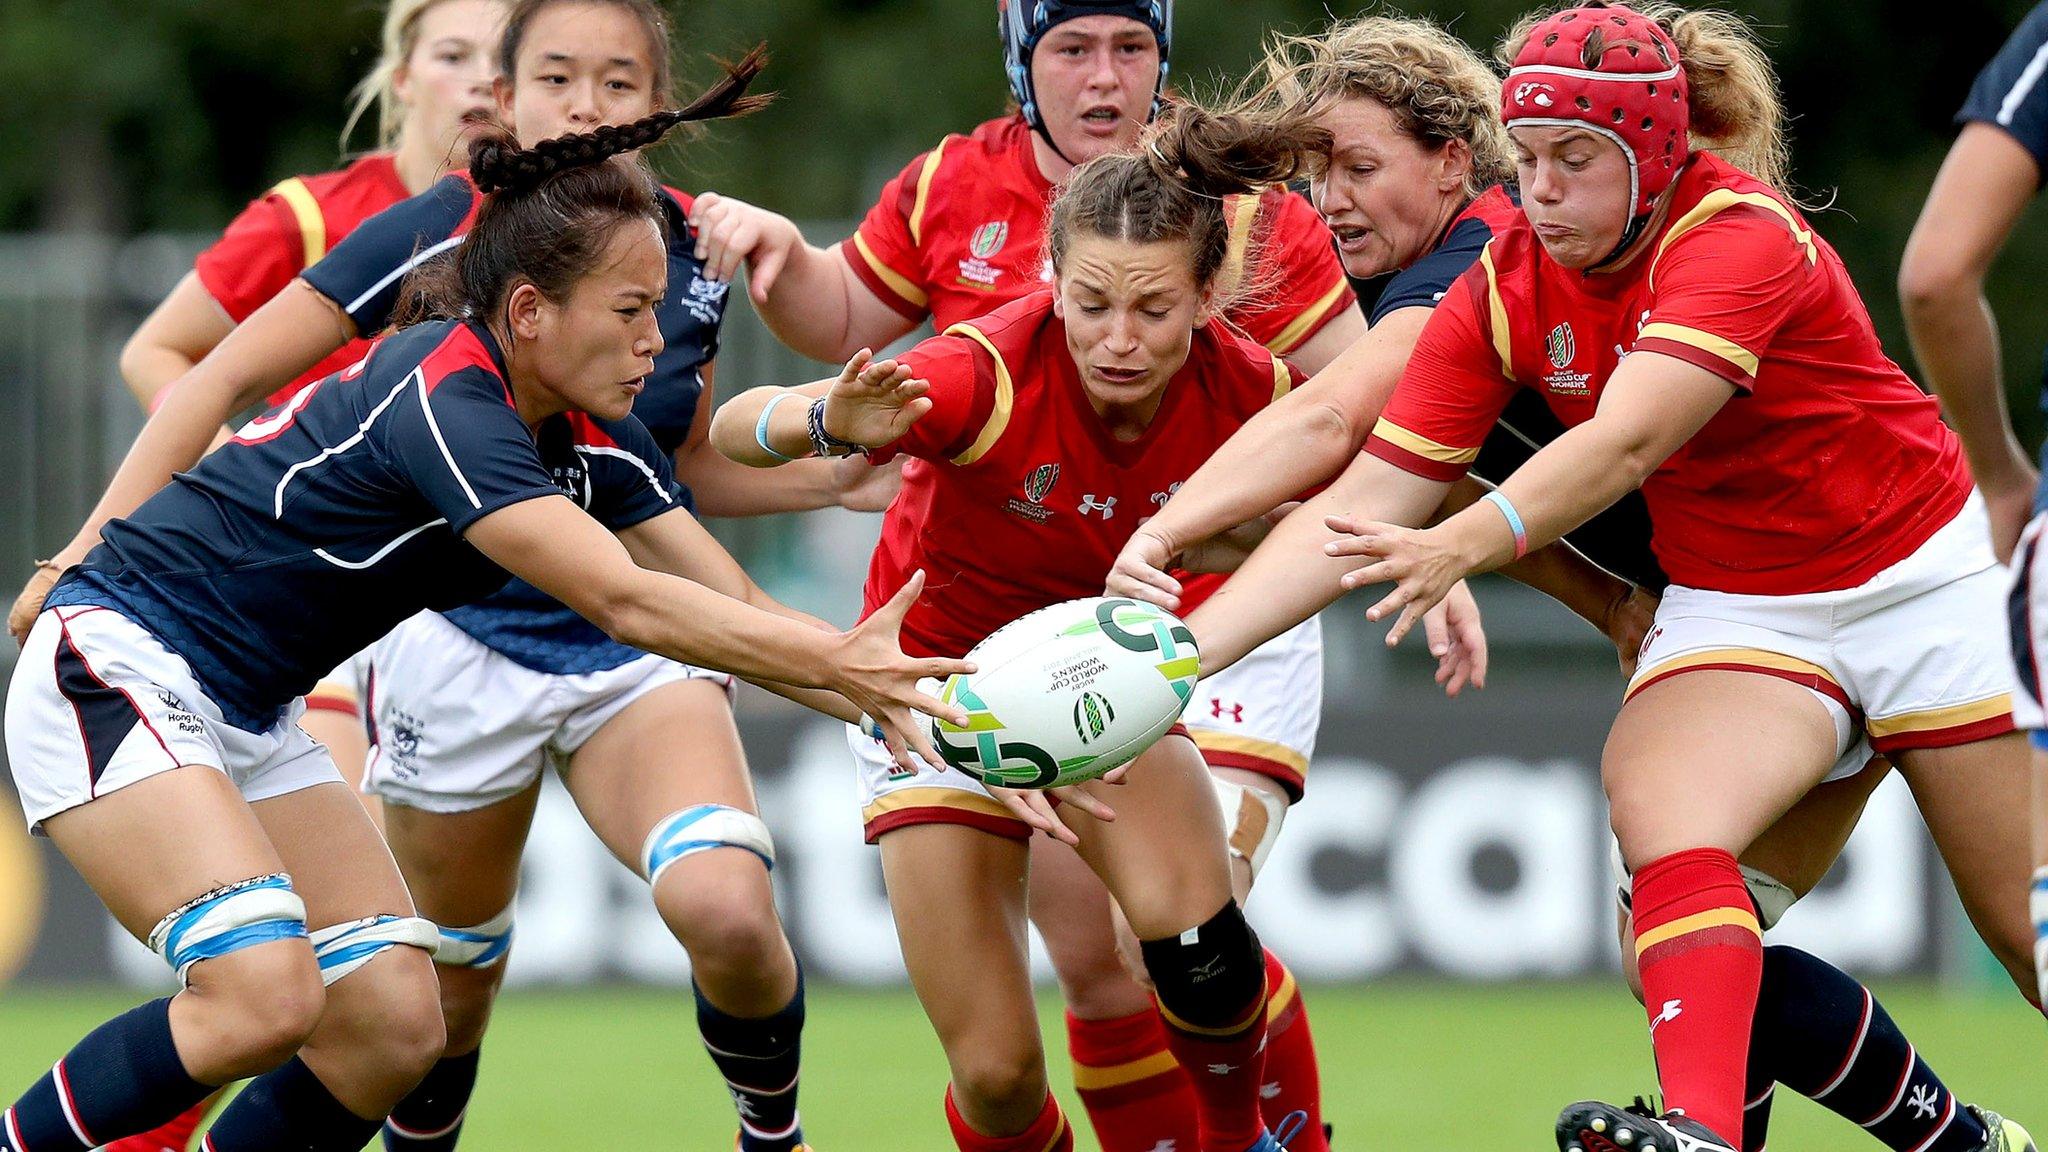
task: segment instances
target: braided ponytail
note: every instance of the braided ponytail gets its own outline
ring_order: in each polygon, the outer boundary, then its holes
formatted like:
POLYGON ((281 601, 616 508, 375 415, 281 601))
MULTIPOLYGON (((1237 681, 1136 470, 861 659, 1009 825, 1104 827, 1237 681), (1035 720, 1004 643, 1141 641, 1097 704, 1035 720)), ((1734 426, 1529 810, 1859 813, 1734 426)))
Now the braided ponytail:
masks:
POLYGON ((765 105, 773 97, 746 93, 767 62, 765 47, 757 47, 738 63, 728 65, 721 81, 684 107, 662 111, 633 122, 553 138, 523 149, 503 123, 490 122, 471 140, 469 176, 484 196, 476 220, 453 260, 430 262, 414 272, 403 289, 401 325, 430 319, 494 314, 517 282, 531 282, 548 298, 560 302, 605 253, 618 229, 633 221, 653 222, 666 238, 667 220, 658 183, 636 153, 657 143, 679 125, 747 114, 765 105))

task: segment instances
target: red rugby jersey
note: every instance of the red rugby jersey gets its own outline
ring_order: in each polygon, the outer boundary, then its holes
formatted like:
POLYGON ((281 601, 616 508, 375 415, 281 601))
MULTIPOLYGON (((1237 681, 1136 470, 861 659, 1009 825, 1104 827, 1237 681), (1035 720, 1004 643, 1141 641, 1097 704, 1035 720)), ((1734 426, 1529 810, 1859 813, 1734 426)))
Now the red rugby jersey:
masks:
POLYGON ((930 387, 934 406, 902 439, 873 455, 879 461, 906 454, 903 488, 887 514, 865 587, 863 617, 888 598, 919 567, 927 571, 927 589, 908 614, 901 637, 906 653, 958 655, 1018 616, 1063 600, 1098 595, 1118 553, 1133 533, 1239 427, 1299 381, 1284 360, 1221 325, 1196 329, 1187 364, 1170 382, 1158 411, 1140 440, 1116 441, 1091 407, 1066 345, 1064 325, 1052 314, 1052 292, 1043 289, 917 345, 902 358, 930 387))
MULTIPOLYGON (((409 197, 390 153, 372 153, 337 171, 285 179, 248 205, 230 224, 221 237, 195 260, 195 270, 201 283, 234 323, 240 324, 367 218, 409 197)), ((271 404, 279 403, 303 385, 356 362, 368 349, 373 333, 367 333, 336 350, 295 381, 268 398, 271 404)))
MULTIPOLYGON (((911 321, 930 315, 940 331, 1037 290, 1049 277, 1043 250, 1045 217, 1056 188, 1041 175, 1031 145, 1031 131, 1019 115, 985 122, 967 136, 953 135, 916 159, 888 183, 854 235, 840 245, 841 254, 874 294, 911 321)), ((1259 197, 1233 197, 1226 203, 1232 226, 1232 259, 1241 261, 1248 243, 1255 241, 1254 292, 1228 315, 1232 322, 1264 346, 1286 356, 1356 300, 1320 216, 1304 198, 1278 186, 1259 197)))
POLYGON ((1535 388, 1568 427, 1592 418, 1606 382, 1627 350, 1651 351, 1685 360, 1730 381, 1739 393, 1644 483, 1658 560, 1677 584, 1734 593, 1784 595, 1854 587, 1908 555, 1960 510, 1972 486, 1958 440, 1941 421, 1937 407, 1884 352, 1840 257, 1779 193, 1709 153, 1701 153, 1680 177, 1667 219, 1648 253, 1618 273, 1593 275, 1562 269, 1547 258, 1525 219, 1496 237, 1436 310, 1366 450, 1411 472, 1441 480, 1461 477, 1514 388, 1535 388))

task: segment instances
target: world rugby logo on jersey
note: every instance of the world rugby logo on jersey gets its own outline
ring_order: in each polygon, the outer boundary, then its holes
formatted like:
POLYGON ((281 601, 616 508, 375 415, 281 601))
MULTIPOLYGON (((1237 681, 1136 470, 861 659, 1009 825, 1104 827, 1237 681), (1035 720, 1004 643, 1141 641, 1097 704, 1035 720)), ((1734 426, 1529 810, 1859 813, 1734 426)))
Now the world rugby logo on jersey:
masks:
POLYGON ((1009 498, 1004 505, 1005 511, 1037 524, 1043 524, 1051 518, 1053 510, 1045 506, 1045 501, 1059 478, 1060 466, 1057 462, 1040 464, 1026 474, 1023 484, 1023 499, 1009 498))
POLYGON ((1009 225, 1004 221, 991 221, 980 226, 970 235, 969 258, 959 262, 958 284, 984 290, 992 289, 1002 275, 1002 270, 989 263, 989 259, 1001 251, 1008 239, 1009 225))
POLYGON ((1563 396, 1582 397, 1590 395, 1590 373, 1574 372, 1570 370, 1576 358, 1577 352, 1574 334, 1568 322, 1562 322, 1550 331, 1546 339, 1546 351, 1550 364, 1557 370, 1542 377, 1545 388, 1551 393, 1563 396))

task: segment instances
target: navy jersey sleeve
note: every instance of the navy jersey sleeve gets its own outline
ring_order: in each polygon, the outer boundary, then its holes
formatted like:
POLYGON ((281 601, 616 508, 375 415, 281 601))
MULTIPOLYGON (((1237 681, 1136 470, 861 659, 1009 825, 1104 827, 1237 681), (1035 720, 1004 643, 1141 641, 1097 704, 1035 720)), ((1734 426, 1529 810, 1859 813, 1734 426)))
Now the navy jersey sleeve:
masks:
POLYGON ((1994 58, 1982 69, 1956 119, 1958 126, 1979 122, 1992 124, 2005 130, 2035 158, 2038 179, 2048 179, 2048 76, 2048 2, 2034 7, 1994 58))
POLYGON ((382 433, 376 444, 387 465, 408 482, 458 535, 483 516, 518 502, 562 493, 543 466, 533 440, 495 373, 470 365, 434 379, 432 371, 416 372, 376 428, 382 433))
POLYGON ((367 337, 386 328, 397 305, 401 285, 408 272, 459 244, 478 197, 474 187, 462 176, 450 175, 418 195, 394 205, 364 221, 301 276, 310 284, 341 307, 355 324, 358 333, 367 337))
POLYGON ((589 474, 590 513, 613 531, 628 528, 666 512, 688 506, 669 460, 646 427, 633 415, 619 421, 605 421, 579 415, 570 416, 575 452, 581 456, 589 474))
POLYGON ((1479 254, 1491 238, 1492 232, 1485 222, 1475 218, 1459 222, 1439 246, 1388 281, 1368 314, 1369 324, 1375 325, 1392 312, 1409 307, 1434 308, 1457 279, 1478 260, 1479 254))

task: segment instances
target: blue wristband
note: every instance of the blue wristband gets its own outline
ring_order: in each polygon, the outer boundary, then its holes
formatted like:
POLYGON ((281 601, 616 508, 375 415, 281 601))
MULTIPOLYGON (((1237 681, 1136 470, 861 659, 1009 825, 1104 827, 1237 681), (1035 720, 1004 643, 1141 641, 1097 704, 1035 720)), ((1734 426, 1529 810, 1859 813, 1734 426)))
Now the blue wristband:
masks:
POLYGON ((1487 492, 1484 498, 1486 502, 1493 504, 1505 518, 1513 536, 1515 558, 1520 559, 1528 553, 1528 542, 1525 526, 1518 512, 1507 496, 1498 490, 1487 492))
POLYGON ((781 453, 770 445, 767 438, 772 414, 779 404, 794 397, 795 393, 784 391, 779 393, 768 401, 757 421, 756 436, 758 446, 781 462, 795 462, 798 458, 781 453))

